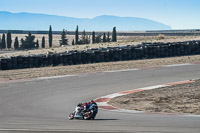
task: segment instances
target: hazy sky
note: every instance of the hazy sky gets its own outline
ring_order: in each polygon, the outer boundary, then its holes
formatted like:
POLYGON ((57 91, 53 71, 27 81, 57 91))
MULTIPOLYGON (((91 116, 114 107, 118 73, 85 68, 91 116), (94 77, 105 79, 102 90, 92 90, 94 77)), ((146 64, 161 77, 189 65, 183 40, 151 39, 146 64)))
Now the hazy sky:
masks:
POLYGON ((58 15, 63 16, 87 18, 92 18, 96 16, 105 15, 112 15, 126 17, 138 17, 150 19, 169 25, 175 29, 187 29, 200 28, 200 0, 0 0, 0 11, 19 12, 25 12, 38 13, 58 15))

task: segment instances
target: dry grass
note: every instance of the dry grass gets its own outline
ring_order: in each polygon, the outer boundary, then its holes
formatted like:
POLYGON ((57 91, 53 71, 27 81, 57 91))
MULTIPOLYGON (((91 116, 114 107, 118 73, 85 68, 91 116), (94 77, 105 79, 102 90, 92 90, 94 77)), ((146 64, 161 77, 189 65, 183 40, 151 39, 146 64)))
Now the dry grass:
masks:
POLYGON ((158 40, 162 40, 165 39, 165 35, 161 34, 160 33, 157 37, 158 40))
MULTIPOLYGON (((192 40, 200 40, 200 36, 165 36, 165 38, 159 41, 157 36, 118 36, 118 42, 116 43, 111 42, 109 43, 90 44, 86 45, 80 45, 72 46, 71 43, 74 38, 74 36, 72 35, 68 35, 67 37, 69 40, 69 44, 71 45, 64 47, 60 47, 59 41, 60 39, 60 35, 53 35, 53 48, 48 48, 48 35, 44 34, 38 35, 39 34, 35 34, 36 38, 38 39, 40 44, 41 44, 42 37, 45 36, 46 40, 46 44, 47 48, 43 49, 34 50, 20 51, 15 51, 14 53, 0 54, 0 57, 5 57, 21 55, 25 55, 42 54, 46 54, 50 52, 56 53, 69 51, 70 50, 85 50, 93 48, 101 48, 121 46, 130 45, 134 45, 142 43, 150 42, 176 42, 192 40)), ((14 44, 14 39, 17 35, 19 38, 19 40, 25 36, 27 35, 25 34, 12 34, 12 39, 14 44)))
POLYGON ((200 80, 197 80, 196 82, 188 84, 185 84, 168 87, 161 88, 153 90, 149 90, 135 93, 124 96, 119 97, 112 99, 109 103, 116 107, 128 109, 132 110, 136 110, 152 112, 156 112, 177 113, 186 113, 200 115, 200 80))
POLYGON ((78 65, 70 66, 64 66, 50 67, 36 68, 26 69, 14 70, 0 71, 0 81, 14 80, 19 79, 34 78, 41 77, 56 76, 60 75, 77 74, 86 73, 101 72, 115 70, 131 69, 138 68, 152 67, 156 67, 164 65, 177 64, 189 63, 196 62, 200 62, 200 55, 195 55, 197 56, 188 56, 169 58, 161 58, 157 59, 139 60, 130 61, 116 62, 100 63, 92 64, 78 65))

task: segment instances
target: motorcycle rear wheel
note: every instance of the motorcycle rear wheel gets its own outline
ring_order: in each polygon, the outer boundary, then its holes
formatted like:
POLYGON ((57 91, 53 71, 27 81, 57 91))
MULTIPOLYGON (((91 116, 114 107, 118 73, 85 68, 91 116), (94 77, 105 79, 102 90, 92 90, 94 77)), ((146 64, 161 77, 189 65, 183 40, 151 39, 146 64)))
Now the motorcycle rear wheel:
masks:
POLYGON ((83 117, 85 120, 91 120, 92 119, 93 111, 90 111, 86 113, 85 114, 83 117))

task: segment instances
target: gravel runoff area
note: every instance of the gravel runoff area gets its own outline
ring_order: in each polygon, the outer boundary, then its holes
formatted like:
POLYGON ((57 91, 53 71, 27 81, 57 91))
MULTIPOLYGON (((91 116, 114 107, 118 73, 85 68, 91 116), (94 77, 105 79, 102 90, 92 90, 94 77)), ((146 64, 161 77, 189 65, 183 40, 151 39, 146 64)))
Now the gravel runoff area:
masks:
POLYGON ((196 80, 194 83, 190 83, 186 84, 178 85, 151 90, 148 90, 135 93, 127 95, 114 98, 108 102, 112 105, 118 107, 122 109, 134 110, 152 112, 158 112, 184 114, 189 114, 200 115, 200 80, 196 80))
POLYGON ((102 72, 116 70, 132 69, 139 68, 153 67, 157 67, 165 65, 177 64, 192 63, 196 63, 200 62, 200 55, 196 55, 192 56, 187 56, 168 58, 160 58, 156 59, 138 60, 129 61, 111 62, 103 63, 87 64, 68 66, 58 66, 54 67, 52 66, 48 67, 36 68, 22 69, 12 70, 0 71, 0 82, 5 82, 11 80, 28 79, 42 77, 56 76, 65 75, 70 75, 88 73, 102 72))

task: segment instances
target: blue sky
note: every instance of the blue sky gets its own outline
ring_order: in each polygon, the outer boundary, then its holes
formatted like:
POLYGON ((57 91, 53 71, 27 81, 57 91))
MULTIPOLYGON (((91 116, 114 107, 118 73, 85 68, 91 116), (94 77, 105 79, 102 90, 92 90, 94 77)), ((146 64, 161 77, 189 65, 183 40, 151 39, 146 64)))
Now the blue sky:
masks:
POLYGON ((96 16, 105 15, 112 15, 126 17, 136 17, 145 18, 153 20, 169 25, 174 29, 187 29, 200 28, 200 0, 0 0, 0 11, 19 12, 41 13, 46 14, 50 14, 64 16, 83 18, 92 18, 96 16))

